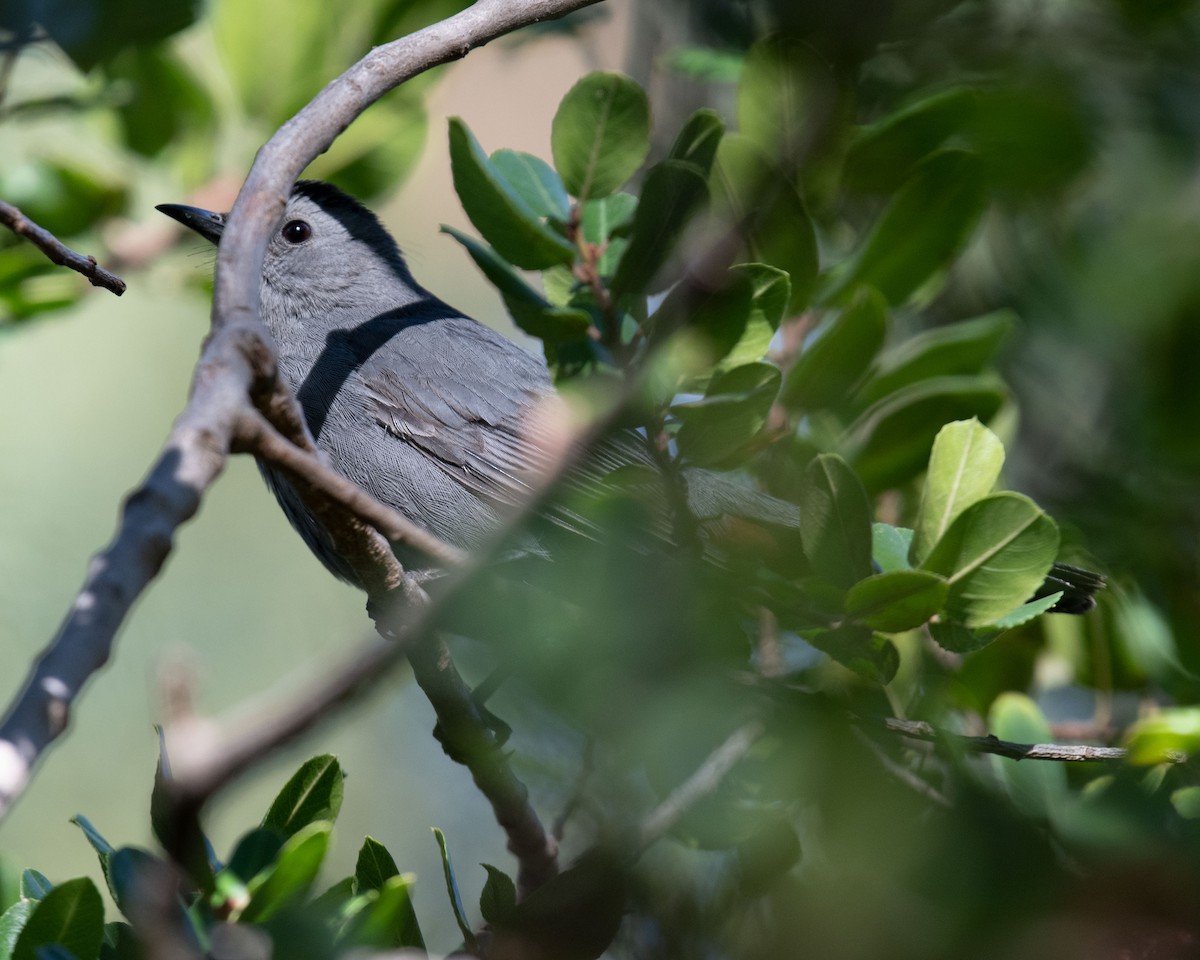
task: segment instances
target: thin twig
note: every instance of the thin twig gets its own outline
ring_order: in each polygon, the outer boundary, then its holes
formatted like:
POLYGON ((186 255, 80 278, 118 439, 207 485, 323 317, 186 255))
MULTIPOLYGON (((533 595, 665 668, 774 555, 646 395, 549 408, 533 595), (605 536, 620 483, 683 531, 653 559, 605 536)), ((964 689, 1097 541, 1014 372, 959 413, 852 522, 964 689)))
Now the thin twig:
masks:
POLYGON ((565 833, 566 824, 583 801, 585 788, 592 775, 595 749, 595 741, 589 737, 585 742, 580 762, 580 768, 576 777, 570 794, 560 813, 553 822, 552 831, 554 837, 561 842, 565 833))
POLYGON ((854 729, 856 736, 872 753, 888 773, 915 792, 936 804, 945 807, 951 806, 948 798, 916 773, 893 760, 879 745, 861 730, 854 729))
POLYGON ((7 227, 16 235, 27 239, 41 250, 51 262, 75 271, 87 278, 92 285, 106 288, 118 296, 125 292, 127 286, 122 279, 99 266, 95 258, 89 255, 81 254, 67 247, 51 233, 28 218, 17 207, 0 200, 0 223, 7 227))
POLYGON ((307 486, 313 500, 321 499, 338 504, 372 527, 394 544, 400 544, 422 553, 440 567, 459 566, 467 560, 466 552, 445 542, 392 508, 373 498, 360 487, 336 472, 317 449, 305 450, 283 436, 259 411, 248 411, 240 421, 233 443, 233 451, 253 453, 289 475, 293 488, 307 486))
POLYGON ((738 728, 720 745, 690 777, 676 788, 641 824, 639 849, 645 849, 668 832, 699 801, 713 792, 732 769, 749 751, 766 730, 760 721, 751 721, 738 728))
MULTIPOLYGON (((954 734, 939 731, 926 722, 887 718, 884 722, 887 729, 906 737, 931 742, 946 741, 970 752, 991 754, 1015 760, 1041 760, 1065 762, 1117 761, 1127 759, 1128 751, 1123 748, 1085 745, 1043 743, 1027 744, 1001 740, 993 735, 977 736, 954 734)), ((1186 761, 1186 755, 1176 751, 1166 751, 1163 758, 1168 762, 1181 763, 1186 761)))

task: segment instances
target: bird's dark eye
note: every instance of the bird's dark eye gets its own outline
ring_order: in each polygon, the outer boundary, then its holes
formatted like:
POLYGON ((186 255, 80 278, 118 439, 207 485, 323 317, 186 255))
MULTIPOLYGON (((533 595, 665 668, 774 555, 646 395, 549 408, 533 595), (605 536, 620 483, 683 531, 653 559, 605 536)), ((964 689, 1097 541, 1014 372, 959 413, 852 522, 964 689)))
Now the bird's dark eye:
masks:
POLYGON ((312 229, 308 222, 301 220, 291 220, 284 225, 280 233, 286 241, 293 244, 299 244, 309 239, 312 233, 312 229))

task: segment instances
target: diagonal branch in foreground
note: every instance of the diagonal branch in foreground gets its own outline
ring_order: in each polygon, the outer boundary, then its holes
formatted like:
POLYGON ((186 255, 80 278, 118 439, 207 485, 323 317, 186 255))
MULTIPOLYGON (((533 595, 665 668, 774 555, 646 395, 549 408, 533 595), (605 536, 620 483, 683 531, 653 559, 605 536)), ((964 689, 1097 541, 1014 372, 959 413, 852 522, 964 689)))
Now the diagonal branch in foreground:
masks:
POLYGON ((51 262, 68 268, 84 276, 92 285, 107 289, 119 296, 125 292, 126 284, 121 278, 99 266, 94 257, 76 252, 59 241, 52 233, 31 220, 19 208, 0 200, 0 222, 15 234, 28 240, 41 250, 51 262))

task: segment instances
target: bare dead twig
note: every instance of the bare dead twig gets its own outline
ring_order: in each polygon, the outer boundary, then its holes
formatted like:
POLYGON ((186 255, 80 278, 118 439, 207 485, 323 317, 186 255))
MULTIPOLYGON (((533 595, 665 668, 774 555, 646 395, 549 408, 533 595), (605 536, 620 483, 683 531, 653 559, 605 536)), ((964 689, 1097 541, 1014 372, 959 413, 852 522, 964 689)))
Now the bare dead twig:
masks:
POLYGON ((95 258, 89 255, 81 254, 67 247, 51 233, 28 218, 17 207, 0 200, 0 222, 15 234, 28 240, 45 253, 50 261, 79 273, 89 280, 92 285, 107 289, 119 296, 125 292, 126 284, 121 278, 99 266, 95 258))
MULTIPOLYGON (((887 729, 906 737, 931 742, 946 741, 970 752, 990 754, 1016 760, 1039 760, 1065 762, 1114 761, 1126 759, 1128 752, 1124 748, 1071 744, 1025 744, 1001 740, 994 736, 972 736, 941 732, 925 722, 887 718, 884 722, 887 729)), ((1169 762, 1180 763, 1186 761, 1186 756, 1173 752, 1165 757, 1169 762)))

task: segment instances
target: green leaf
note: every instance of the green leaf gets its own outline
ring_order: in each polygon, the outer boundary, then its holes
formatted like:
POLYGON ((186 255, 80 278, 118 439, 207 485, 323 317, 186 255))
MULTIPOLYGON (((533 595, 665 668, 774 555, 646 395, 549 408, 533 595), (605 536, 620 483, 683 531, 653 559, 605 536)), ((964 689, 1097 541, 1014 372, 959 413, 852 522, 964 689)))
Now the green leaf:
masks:
POLYGON ((947 424, 938 432, 934 442, 916 519, 910 558, 914 565, 920 565, 956 518, 968 507, 991 493, 999 478, 1005 457, 1004 446, 994 433, 974 418, 947 424))
POLYGON ((566 222, 570 215, 570 201, 560 178, 551 166, 541 159, 531 154, 508 149, 502 149, 493 153, 490 159, 492 165, 536 215, 566 222))
POLYGON ((911 529, 896 527, 885 523, 875 522, 872 527, 873 539, 873 560, 882 572, 906 571, 912 568, 908 558, 913 533, 911 529))
POLYGON ((800 500, 801 536, 804 552, 814 572, 825 581, 845 590, 871 574, 872 522, 870 502, 859 478, 844 460, 835 454, 820 454, 806 468, 806 484, 800 500))
POLYGON ((582 206, 581 227, 586 243, 606 247, 596 265, 601 276, 608 277, 613 273, 627 245, 626 241, 615 234, 627 232, 636 211, 638 203, 637 198, 627 193, 619 192, 606 197, 589 201, 582 206))
POLYGON ((481 894, 480 904, 481 914, 484 920, 491 925, 503 925, 511 916, 516 906, 516 889, 513 881, 507 874, 493 866, 485 863, 481 864, 487 872, 487 879, 481 894))
POLYGON ((738 453, 752 444, 765 425, 779 386, 780 375, 778 369, 771 364, 755 363, 735 368, 712 378, 704 399, 674 404, 670 411, 681 420, 681 427, 676 437, 681 455, 693 464, 704 466, 721 466, 737 458, 738 453))
POLYGON ((100 960, 143 960, 143 949, 130 924, 122 922, 110 922, 105 924, 104 935, 100 950, 100 960))
POLYGON ((1193 785, 1176 789, 1170 794, 1170 800, 1179 815, 1186 819, 1193 820, 1200 819, 1200 786, 1193 785))
POLYGON ((20 891, 23 898, 35 900, 41 900, 55 887, 45 875, 34 869, 25 869, 22 874, 20 882, 20 891))
POLYGON ((786 272, 766 264, 748 263, 735 266, 732 270, 745 273, 751 284, 751 307, 742 336, 718 365, 718 370, 726 370, 746 364, 763 360, 785 314, 790 297, 790 281, 786 272))
MULTIPOLYGON (((1065 765, 1047 762, 1022 762, 997 756, 991 756, 997 775, 1018 807, 1027 815, 1041 819, 1049 819, 1069 799, 1065 765)), ((1007 692, 1001 694, 993 703, 988 716, 988 729, 998 739, 1021 743, 1043 743, 1052 741, 1050 728, 1042 712, 1032 700, 1022 694, 1007 692)))
POLYGON ((855 624, 845 624, 834 629, 805 632, 804 638, 815 647, 863 678, 875 683, 886 684, 891 682, 899 668, 899 655, 895 646, 886 638, 872 632, 870 628, 855 624))
POLYGON ((945 610, 956 620, 971 628, 988 626, 1013 611, 1030 597, 1042 583, 1057 553, 1059 542, 1058 530, 1052 520, 1029 498, 1017 493, 1005 492, 990 496, 976 502, 959 514, 923 562, 922 567, 946 577, 951 585, 945 610))
POLYGON ((29 918, 39 901, 32 899, 21 899, 9 907, 0 917, 0 960, 11 960, 14 947, 21 932, 27 923, 29 918))
POLYGON ((923 332, 884 352, 855 398, 858 407, 866 407, 907 386, 933 377, 976 374, 982 371, 1015 327, 1015 319, 1009 311, 999 311, 988 315, 923 332))
POLYGON ((720 143, 710 181, 715 210, 722 220, 731 224, 746 224, 750 236, 749 245, 752 259, 781 269, 788 273, 791 283, 790 314, 800 313, 808 306, 816 286, 819 260, 815 230, 803 199, 793 183, 754 142, 741 134, 725 135, 720 143))
POLYGON ((535 954, 563 960, 594 960, 602 955, 612 944, 627 908, 629 881, 622 864, 613 856, 592 849, 523 899, 515 908, 506 927, 523 942, 538 945, 535 954))
POLYGON ((752 309, 754 290, 748 273, 731 271, 727 276, 727 281, 720 289, 700 290, 688 284, 681 284, 672 291, 648 322, 650 344, 659 344, 683 328, 691 331, 710 364, 724 358, 744 335, 752 309))
POLYGON ((1187 706, 1167 708, 1136 722, 1126 733, 1126 743, 1130 763, 1142 765, 1159 764, 1179 753, 1193 755, 1200 751, 1200 707, 1187 706))
POLYGON ((344 775, 336 758, 327 754, 312 758, 304 763, 283 787, 263 819, 262 826, 277 832, 287 838, 315 821, 335 821, 342 804, 344 775))
POLYGON ((647 173, 631 230, 629 244, 622 255, 610 286, 612 297, 617 303, 626 297, 662 289, 668 283, 661 275, 686 225, 703 206, 707 198, 707 185, 704 177, 693 164, 670 160, 653 165, 647 173))
POLYGON ((106 864, 108 859, 115 850, 84 815, 77 815, 69 821, 82 830, 89 843, 100 857, 102 865, 106 864))
POLYGON ((128 205, 129 192, 126 187, 90 166, 74 163, 41 162, 6 165, 0 172, 0 195, 8 202, 20 208, 27 217, 60 238, 73 236, 95 226, 99 221, 122 213, 128 205))
POLYGON ((455 918, 465 942, 468 946, 474 943, 474 935, 465 911, 455 876, 448 847, 444 833, 439 829, 435 827, 433 831, 441 856, 447 892, 455 918))
POLYGON ((825 300, 838 301, 863 285, 878 289, 892 306, 902 304, 938 272, 948 266, 965 245, 987 205, 987 194, 979 159, 962 151, 943 151, 924 161, 892 200, 845 271, 825 293, 825 300))
POLYGON ((976 109, 979 94, 972 88, 956 87, 929 95, 890 114, 875 124, 859 129, 850 144, 846 157, 843 175, 845 186, 851 190, 870 193, 889 193, 899 188, 917 163, 939 148, 951 136, 968 122, 976 109))
POLYGON ((116 111, 125 144, 133 151, 145 157, 154 157, 171 143, 184 137, 204 138, 211 134, 215 118, 215 110, 205 88, 182 60, 164 48, 139 46, 125 51, 107 65, 105 72, 110 80, 122 84, 129 94, 117 106, 116 111))
POLYGON ((1063 73, 1038 72, 1042 74, 1035 82, 997 86, 980 91, 977 105, 964 132, 966 139, 981 158, 989 181, 1006 192, 1036 200, 1070 185, 1088 165, 1096 151, 1097 139, 1089 128, 1089 108, 1084 101, 1086 91, 1063 73))
POLYGON ((802 353, 786 377, 781 394, 781 401, 792 410, 811 411, 833 406, 849 395, 865 373, 883 344, 887 329, 887 305, 878 293, 869 288, 858 291, 852 301, 802 353))
POLYGON ((247 883, 276 860, 286 840, 285 836, 274 829, 259 827, 248 832, 240 838, 227 864, 226 871, 238 877, 243 883, 247 883))
POLYGON ((641 165, 649 150, 649 107, 645 93, 634 80, 616 73, 594 72, 580 79, 566 94, 559 106, 552 123, 551 144, 554 163, 568 192, 582 201, 608 195, 625 183, 641 165))
POLYGON ((275 864, 261 873, 249 884, 250 900, 239 917, 240 922, 253 923, 264 921, 288 904, 296 901, 308 891, 314 882, 328 849, 332 824, 326 820, 309 824, 290 837, 281 850, 275 864))
POLYGON ((752 140, 769 156, 789 157, 795 154, 811 133, 814 111, 812 87, 815 81, 820 84, 822 79, 813 76, 814 68, 828 77, 828 68, 818 63, 811 43, 790 37, 772 36, 755 44, 748 52, 738 86, 736 111, 739 131, 752 140))
POLYGON ((877 491, 903 484, 925 469, 936 434, 946 422, 976 417, 985 423, 997 414, 1007 397, 1007 390, 1003 382, 993 375, 962 377, 937 377, 902 389, 864 412, 848 429, 850 445, 856 452, 852 459, 856 470, 870 491, 877 491))
POLYGON ((426 949, 410 895, 415 878, 411 874, 389 876, 379 887, 369 891, 375 895, 370 903, 356 913, 347 925, 339 939, 340 945, 383 950, 409 948, 426 949))
POLYGON ((709 108, 702 108, 691 115, 680 130, 667 154, 666 159, 683 161, 693 164, 707 177, 710 173, 721 139, 724 135, 725 125, 719 114, 709 108))
POLYGON ((39 24, 84 73, 130 46, 147 46, 164 40, 195 22, 202 10, 201 0, 90 0, 86 3, 46 5, 23 5, 35 18, 40 17, 39 24))
POLYGON ((90 878, 77 878, 58 885, 38 903, 17 938, 12 952, 13 960, 37 960, 39 949, 45 946, 58 945, 68 950, 80 960, 95 960, 98 956, 104 928, 103 905, 100 895, 90 878))
POLYGON ((108 873, 110 890, 118 907, 126 916, 130 918, 131 897, 136 895, 139 884, 143 882, 147 868, 157 863, 162 866, 152 854, 145 850, 133 847, 123 847, 113 852, 110 859, 108 873))
POLYGON ((1033 620, 1054 606, 1062 596, 1062 592, 1056 592, 1045 597, 1025 603, 1015 609, 984 629, 994 631, 997 635, 1002 632, 1022 625, 1033 620))
POLYGON ((948 594, 948 585, 943 577, 921 570, 902 570, 871 576, 853 585, 847 593, 845 600, 845 613, 855 621, 880 632, 893 633, 914 629, 926 623, 941 610, 948 594))
POLYGON ((394 860, 384 845, 370 837, 366 837, 358 853, 355 870, 356 888, 358 892, 381 889, 384 883, 391 878, 399 875, 399 871, 394 860))
POLYGON ((540 269, 574 262, 576 250, 570 242, 541 222, 538 215, 488 158, 463 121, 458 118, 450 118, 449 125, 451 168, 454 184, 464 210, 475 227, 499 254, 511 263, 524 269, 540 269))
POLYGON ((489 247, 449 226, 443 225, 441 229, 462 244, 480 269, 500 294, 515 324, 526 333, 552 343, 576 339, 586 335, 592 319, 585 311, 553 305, 520 277, 505 260, 489 247))

